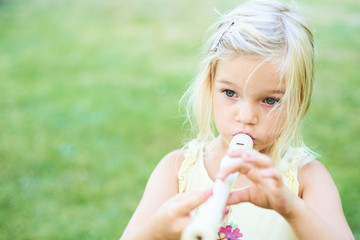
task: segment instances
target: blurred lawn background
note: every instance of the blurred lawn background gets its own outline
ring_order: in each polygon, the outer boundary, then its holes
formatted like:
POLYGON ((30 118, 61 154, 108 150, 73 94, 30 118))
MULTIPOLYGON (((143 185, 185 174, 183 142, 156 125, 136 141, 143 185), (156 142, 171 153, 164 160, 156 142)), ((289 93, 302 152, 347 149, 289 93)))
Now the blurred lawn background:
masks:
MULTIPOLYGON (((178 102, 189 83, 196 73, 201 59, 199 48, 208 35, 205 30, 218 18, 213 7, 224 13, 241 2, 232 0, 175 0, 171 1, 159 0, 88 1, 2 0, 0 6, 0 239, 118 239, 122 233, 140 199, 148 177, 159 160, 168 152, 181 146, 188 133, 183 126, 184 114, 180 112, 178 102)), ((315 32, 318 54, 316 61, 316 81, 312 106, 305 124, 305 137, 309 145, 322 155, 321 159, 331 173, 340 191, 345 214, 356 238, 360 238, 360 139, 360 14, 360 4, 358 0, 303 0, 297 1, 303 13, 309 18, 315 32)))

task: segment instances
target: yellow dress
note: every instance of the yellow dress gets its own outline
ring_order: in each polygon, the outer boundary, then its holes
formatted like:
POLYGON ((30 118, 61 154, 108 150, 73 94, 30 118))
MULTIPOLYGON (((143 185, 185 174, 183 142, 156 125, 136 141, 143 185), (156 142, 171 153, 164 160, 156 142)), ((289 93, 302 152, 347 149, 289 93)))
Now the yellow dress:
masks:
MULTIPOLYGON (((290 226, 276 211, 262 208, 256 206, 251 203, 245 202, 230 206, 230 211, 219 228, 218 239, 224 239, 233 240, 237 239, 244 240, 290 240, 296 238, 290 226)), ((185 157, 178 174, 179 188, 180 193, 192 192, 213 187, 214 183, 208 175, 203 160, 203 155, 204 143, 193 140, 188 146, 185 157)), ((286 185, 290 188, 293 193, 297 195, 299 190, 299 186, 297 178, 298 169, 305 164, 313 159, 310 155, 306 153, 304 149, 300 148, 291 148, 287 153, 282 160, 279 168, 282 173, 283 179, 286 185)))

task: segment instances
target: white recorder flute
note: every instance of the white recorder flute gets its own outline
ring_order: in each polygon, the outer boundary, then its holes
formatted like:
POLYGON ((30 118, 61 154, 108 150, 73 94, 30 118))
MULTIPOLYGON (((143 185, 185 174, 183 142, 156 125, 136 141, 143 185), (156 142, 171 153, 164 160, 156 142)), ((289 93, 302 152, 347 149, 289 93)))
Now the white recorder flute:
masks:
MULTIPOLYGON (((223 217, 223 213, 231 188, 235 181, 238 176, 238 173, 233 173, 228 176, 224 181, 217 179, 215 182, 213 189, 213 195, 204 203, 199 207, 197 216, 195 216, 193 220, 184 230, 181 237, 181 240, 213 240, 217 239, 217 234, 223 217)), ((229 146, 230 150, 241 148, 253 148, 253 141, 250 136, 243 134, 238 134, 233 137, 229 146)), ((239 161, 239 158, 231 158, 226 155, 221 161, 220 168, 223 169, 234 161, 239 161)))

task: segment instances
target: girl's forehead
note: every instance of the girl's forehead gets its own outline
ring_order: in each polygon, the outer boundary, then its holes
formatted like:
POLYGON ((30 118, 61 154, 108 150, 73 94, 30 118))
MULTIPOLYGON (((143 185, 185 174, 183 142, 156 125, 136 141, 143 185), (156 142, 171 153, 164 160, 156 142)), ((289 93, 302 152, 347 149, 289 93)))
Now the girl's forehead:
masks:
POLYGON ((238 57, 231 57, 219 60, 216 67, 215 76, 215 83, 227 83, 237 85, 254 85, 262 89, 275 88, 285 91, 285 81, 282 81, 279 72, 279 66, 272 61, 266 61, 266 59, 260 58, 238 57))
POLYGON ((225 58, 218 60, 216 68, 216 72, 220 72, 221 74, 232 75, 234 74, 239 75, 239 74, 244 76, 248 75, 259 74, 274 74, 278 75, 278 66, 273 62, 266 59, 261 58, 249 57, 244 57, 240 56, 238 57, 231 57, 225 58))

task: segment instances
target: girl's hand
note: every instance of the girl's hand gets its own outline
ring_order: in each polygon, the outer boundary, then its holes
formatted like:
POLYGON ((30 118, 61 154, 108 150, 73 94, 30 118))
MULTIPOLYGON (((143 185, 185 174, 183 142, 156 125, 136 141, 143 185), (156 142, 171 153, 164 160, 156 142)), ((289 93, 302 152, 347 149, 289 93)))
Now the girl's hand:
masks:
POLYGON ((180 239, 182 231, 188 224, 191 221, 190 212, 194 209, 199 206, 209 198, 212 194, 212 189, 197 192, 182 194, 177 194, 162 205, 157 212, 153 215, 149 221, 148 229, 153 233, 155 239, 180 239))
POLYGON ((243 161, 238 161, 228 166, 217 174, 217 178, 224 180, 230 173, 239 172, 245 175, 252 183, 248 188, 231 193, 228 200, 228 204, 234 204, 242 202, 250 202, 260 207, 272 209, 285 217, 289 217, 290 216, 295 203, 298 199, 283 183, 280 171, 275 168, 270 157, 255 150, 251 149, 237 149, 239 150, 229 151, 229 156, 233 158, 242 158, 243 161))

